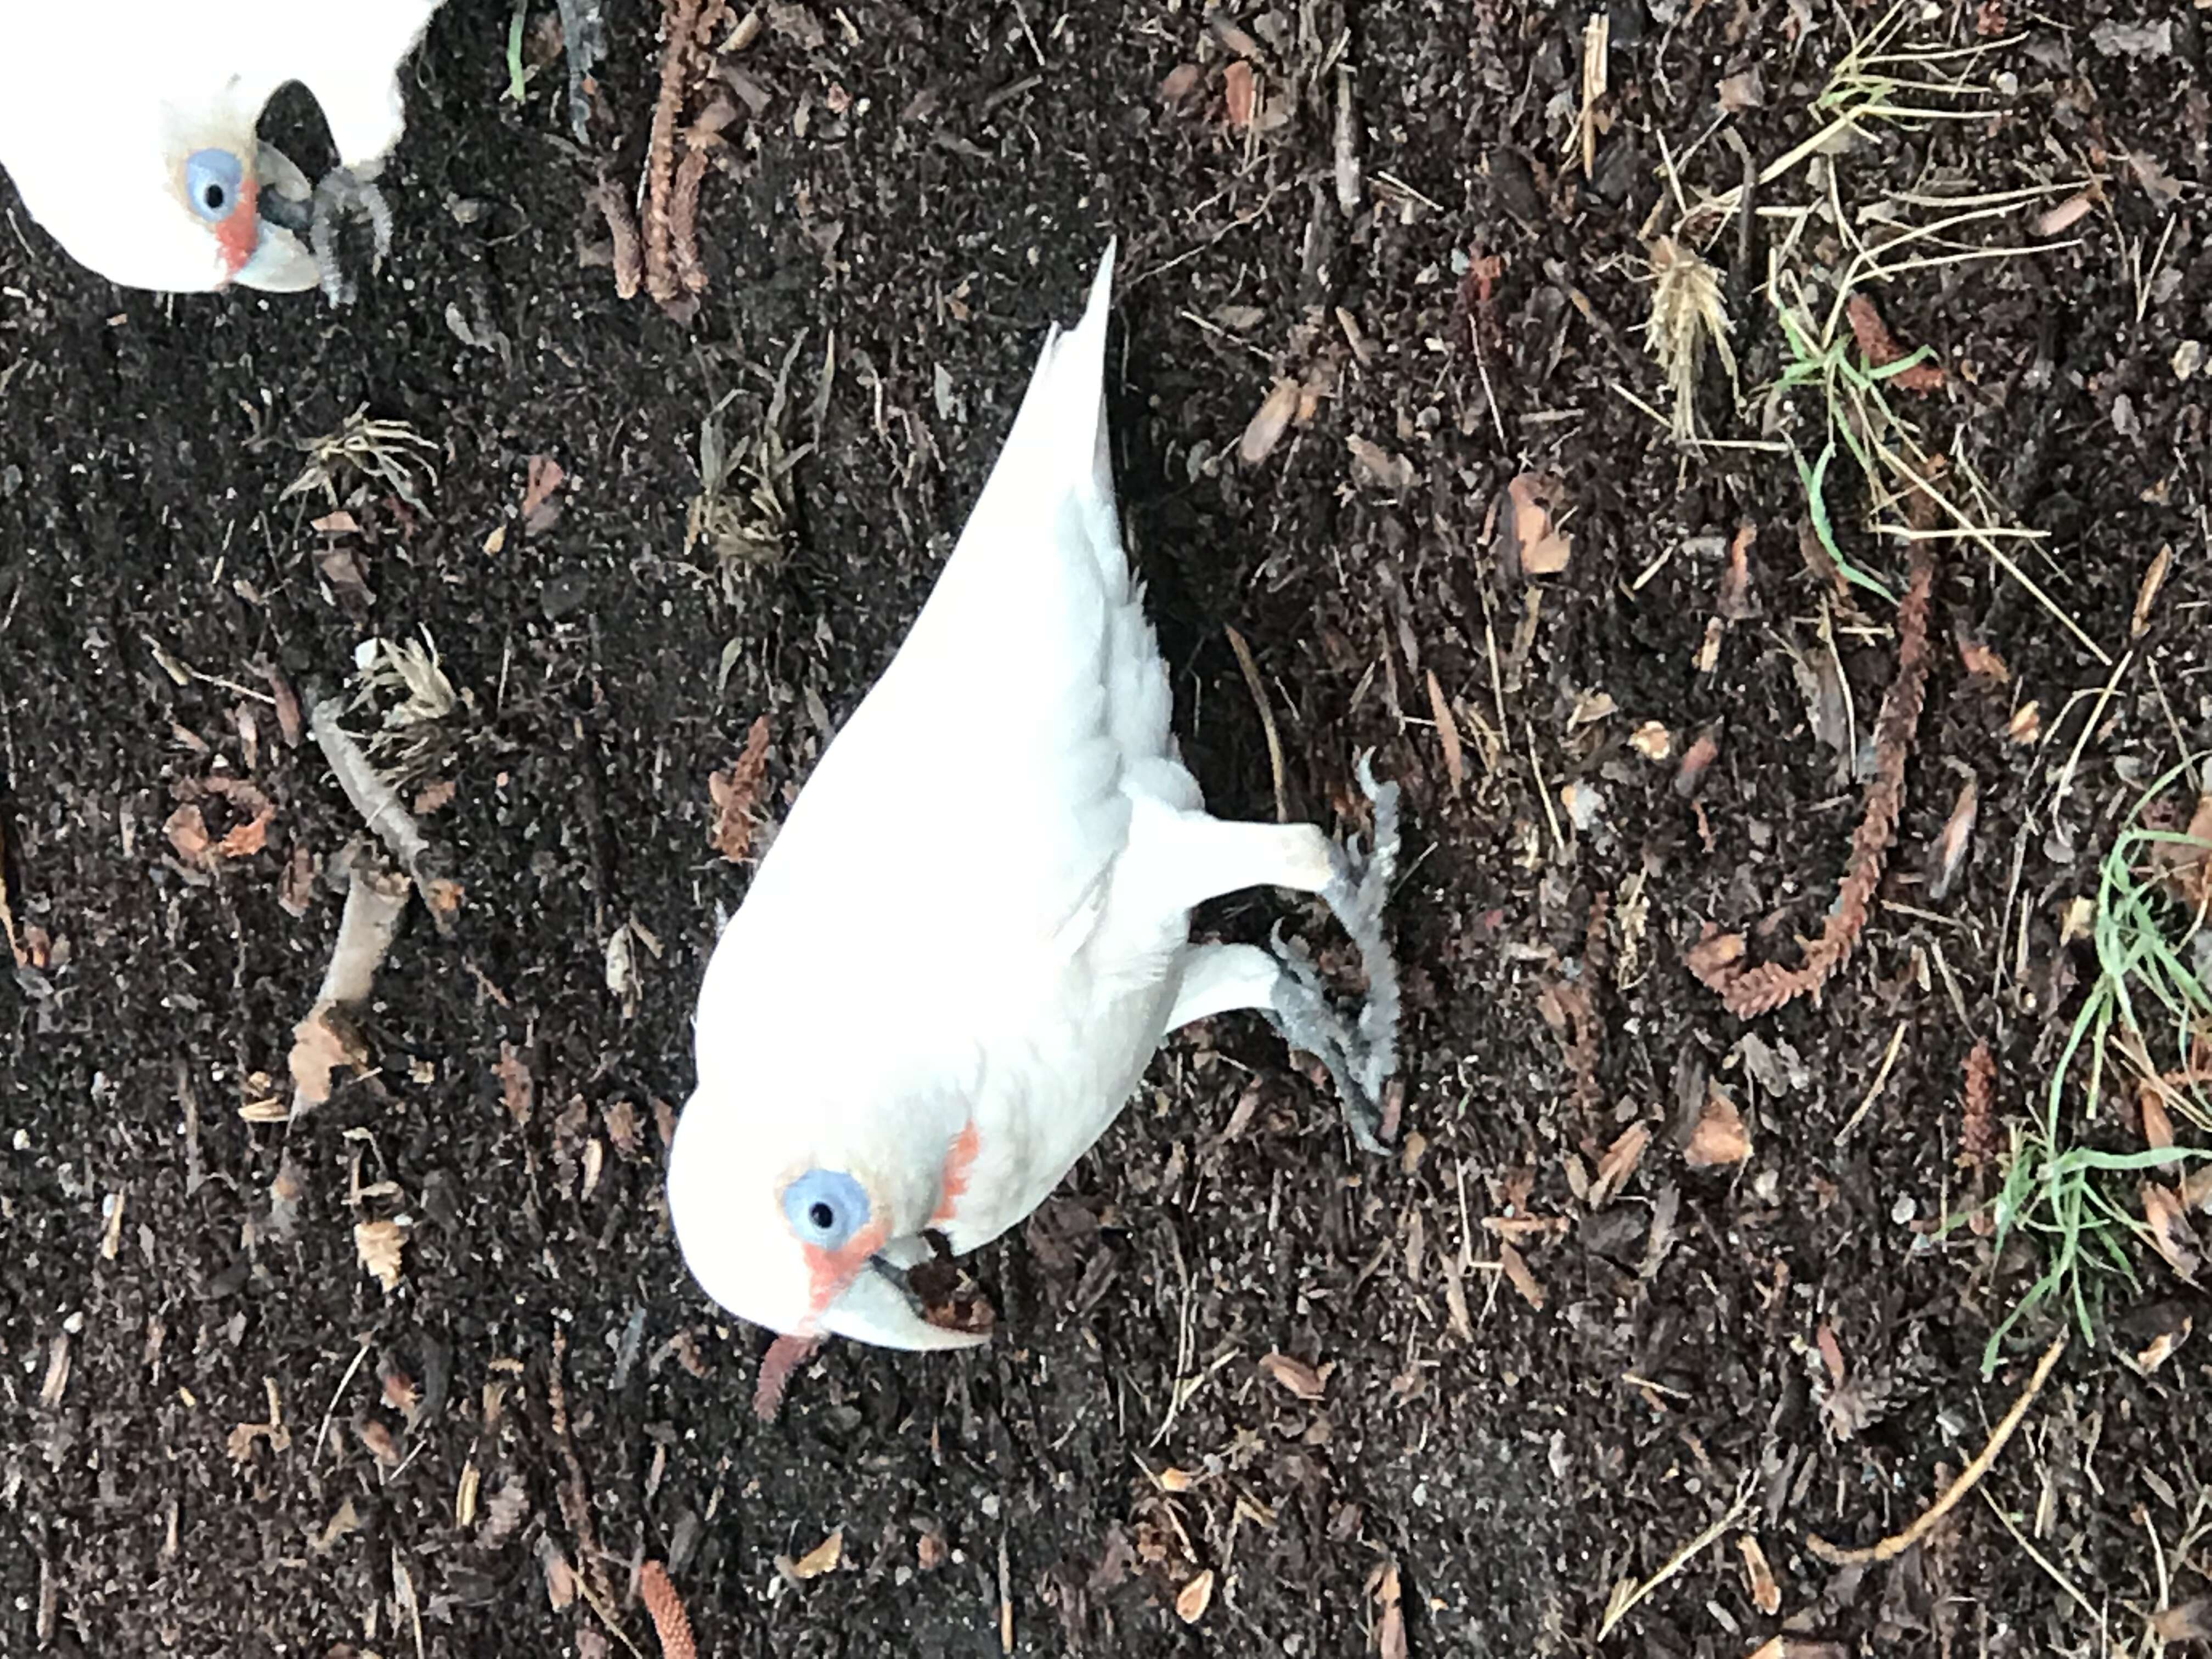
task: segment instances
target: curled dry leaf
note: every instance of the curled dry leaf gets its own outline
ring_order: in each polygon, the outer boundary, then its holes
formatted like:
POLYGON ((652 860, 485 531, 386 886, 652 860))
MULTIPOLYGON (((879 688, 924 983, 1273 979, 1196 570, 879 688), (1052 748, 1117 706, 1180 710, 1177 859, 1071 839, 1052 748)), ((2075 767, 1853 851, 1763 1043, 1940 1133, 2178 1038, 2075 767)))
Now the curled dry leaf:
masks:
POLYGON ((1739 1536, 1739 1544, 1744 1564, 1747 1592, 1761 1613, 1771 1619, 1778 1612, 1782 1594, 1756 1535, 1747 1532, 1739 1536))
POLYGON ((2196 1285, 2202 1261, 2198 1243, 2179 1197, 2171 1188, 2154 1182, 2144 1182, 2140 1190, 2143 1215, 2152 1244, 2177 1276, 2187 1284, 2196 1285))
POLYGON ((555 498, 565 478, 563 469, 549 456, 534 455, 529 458, 520 511, 526 534, 539 534, 550 528, 560 516, 560 504, 555 498))
POLYGON ((1962 784, 1951 814, 1930 854, 1928 889, 1931 898, 1940 902, 1947 896, 1965 861, 1978 817, 1978 793, 1977 781, 1970 775, 1962 784))
POLYGON ((749 859, 757 827, 756 812, 764 782, 769 734, 768 717, 764 714, 756 719, 749 731, 743 750, 729 769, 711 774, 708 783, 715 816, 708 837, 712 847, 731 863, 743 863, 749 859))
POLYGON ((833 1532, 818 1545, 797 1559, 780 1555, 775 1558, 775 1565, 787 1578, 799 1583, 807 1582, 833 1571, 841 1563, 842 1557, 842 1531, 841 1528, 833 1532))
POLYGON ((1588 1202, 1592 1210, 1603 1209, 1621 1190, 1636 1169, 1651 1138, 1650 1129, 1642 1123, 1633 1123, 1621 1132, 1599 1161, 1596 1172, 1589 1189, 1588 1202))
POLYGON ((1726 1093, 1709 1083, 1705 1101, 1684 1152, 1685 1162, 1694 1170, 1728 1167, 1744 1161, 1752 1149, 1741 1113, 1726 1093))
POLYGON ((2011 678, 2009 669, 1999 653, 1988 646, 1980 642, 1962 638, 1959 641, 1959 650, 1963 666, 1970 676, 2001 684, 2008 683, 2011 678))
POLYGON ((358 1259, 362 1269, 375 1277, 387 1293, 396 1289, 401 1275, 405 1231, 395 1220, 385 1219, 357 1223, 353 1231, 358 1259))
POLYGON ((1215 1580, 1213 1570, 1206 1569, 1199 1572, 1183 1586, 1176 1597, 1175 1610, 1179 1619, 1187 1625, 1194 1625, 1200 1621, 1210 1607, 1215 1580))
POLYGON ((1260 1367, 1273 1382, 1302 1401, 1317 1401, 1324 1398, 1328 1367, 1320 1370, 1304 1362, 1279 1352, 1271 1352, 1261 1359, 1260 1367))
POLYGON ((1695 795, 1701 785, 1704 775, 1717 756, 1717 739, 1711 732, 1701 732, 1683 753, 1673 787, 1678 797, 1686 799, 1695 795))
POLYGON ((1564 503, 1564 483, 1556 476, 1530 472, 1519 475, 1507 483, 1509 511, 1503 518, 1506 557, 1525 575, 1554 575, 1567 567, 1573 539, 1559 527, 1564 503))

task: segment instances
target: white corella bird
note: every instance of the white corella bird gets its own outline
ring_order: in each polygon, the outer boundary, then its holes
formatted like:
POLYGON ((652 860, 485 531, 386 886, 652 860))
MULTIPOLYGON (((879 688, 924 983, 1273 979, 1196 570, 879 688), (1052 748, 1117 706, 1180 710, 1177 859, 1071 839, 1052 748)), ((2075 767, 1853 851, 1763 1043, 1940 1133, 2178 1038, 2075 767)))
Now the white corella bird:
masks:
POLYGON ((896 1349, 947 1349, 987 1340, 916 1293, 908 1270, 984 1245, 1029 1215, 1115 1118, 1167 1032, 1232 1010, 1257 1009, 1328 1066, 1357 1139, 1378 1152, 1376 1096, 1395 1066, 1396 976, 1379 921, 1396 853, 1396 791, 1358 768, 1376 814, 1374 854, 1342 850, 1313 825, 1229 822, 1209 816, 1170 731, 1170 685, 1124 550, 1113 488, 1103 392, 1113 254, 1109 245, 1079 326, 1048 337, 1000 456, 932 594, 893 661, 820 758, 713 952, 696 1015, 697 1083, 674 1135, 666 1186, 672 1224, 688 1266, 714 1300, 798 1349, 830 1333, 896 1349), (1303 957, 1188 938, 1192 908, 1213 896, 1265 884, 1323 895, 1359 946, 1370 991, 1358 1018, 1340 1016, 1303 957))
POLYGON ((335 300, 344 289, 334 258, 336 226, 348 212, 368 218, 381 255, 390 242, 390 217, 373 180, 404 128, 399 71, 441 0, 116 0, 90 6, 61 0, 0 0, 0 161, 32 216, 76 261, 124 286, 172 292, 206 291, 234 284, 279 293, 323 285, 335 300), (302 82, 319 104, 337 155, 338 168, 313 189, 296 165, 256 135, 263 108, 283 85, 302 82))

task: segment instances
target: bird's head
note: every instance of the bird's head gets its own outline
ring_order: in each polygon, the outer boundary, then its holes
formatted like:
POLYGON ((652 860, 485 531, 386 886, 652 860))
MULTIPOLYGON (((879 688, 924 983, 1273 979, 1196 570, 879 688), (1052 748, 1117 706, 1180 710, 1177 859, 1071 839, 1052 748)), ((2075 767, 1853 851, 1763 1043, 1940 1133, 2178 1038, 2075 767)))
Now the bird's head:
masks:
POLYGON ((167 292, 203 292, 234 284, 266 291, 289 292, 313 287, 320 278, 314 258, 298 237, 269 216, 289 203, 300 204, 294 219, 303 223, 307 183, 297 167, 256 135, 265 90, 231 78, 216 94, 182 102, 158 98, 112 112, 70 141, 46 149, 9 144, 5 163, 30 211, 76 260, 121 285, 167 292))
POLYGON ((705 1078, 678 1123, 666 1182, 672 1223, 688 1266, 708 1293, 729 1312, 782 1334, 805 1337, 833 1334, 894 1349, 929 1350, 975 1346, 986 1337, 930 1323, 908 1282, 908 1270, 933 1255, 924 1232, 946 1223, 974 1150, 972 1132, 943 1132, 944 1117, 924 1103, 900 1102, 890 1110, 841 1110, 834 1102, 811 1112, 764 1080, 744 1090, 705 1078))

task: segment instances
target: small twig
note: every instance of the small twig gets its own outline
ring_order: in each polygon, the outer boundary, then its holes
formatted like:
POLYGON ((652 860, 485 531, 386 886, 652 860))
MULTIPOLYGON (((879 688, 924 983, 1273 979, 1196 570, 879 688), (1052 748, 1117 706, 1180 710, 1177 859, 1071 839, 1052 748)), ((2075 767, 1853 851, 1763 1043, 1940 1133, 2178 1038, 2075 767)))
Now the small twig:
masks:
POLYGON ((1984 1448, 1944 1493, 1908 1528, 1865 1548, 1844 1548, 1808 1533, 1806 1543, 1814 1554, 1832 1565, 1867 1565, 1890 1561, 1923 1540, 1954 1507, 1974 1489, 1989 1471, 2033 1404, 2068 1344, 2069 1334, 2063 1329, 2041 1356, 2024 1391, 1993 1431, 1984 1448))
POLYGON ((309 726, 344 793, 369 830, 377 834, 407 872, 441 933, 449 933, 462 896, 459 884, 435 876, 434 850, 395 790, 376 769, 359 744, 339 725, 336 698, 315 698, 309 711, 309 726))
POLYGON ((1616 1589, 1609 1602, 1595 1638, 1601 1642, 1638 1605, 1676 1575, 1693 1559, 1724 1534, 1750 1507, 1753 1482, 1747 1476, 1729 1509, 1705 1530, 1670 1557, 1647 1581, 1632 1588, 1616 1589))
POLYGON ((1237 629, 1227 625, 1224 629, 1261 721, 1270 761, 1278 823, 1288 823, 1283 750, 1269 699, 1251 652, 1237 629))

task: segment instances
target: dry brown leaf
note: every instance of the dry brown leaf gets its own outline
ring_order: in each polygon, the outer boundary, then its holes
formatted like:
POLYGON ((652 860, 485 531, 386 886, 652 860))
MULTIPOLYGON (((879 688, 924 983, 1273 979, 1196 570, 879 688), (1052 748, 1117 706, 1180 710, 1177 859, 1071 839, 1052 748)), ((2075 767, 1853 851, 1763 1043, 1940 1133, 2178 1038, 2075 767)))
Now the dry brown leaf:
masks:
POLYGON ((1951 814, 1931 853, 1929 878, 1929 896, 1938 902, 1946 897, 1963 866, 1978 817, 1978 791, 1976 780, 1969 775, 1962 784, 1951 814))
POLYGON ((1254 73, 1249 64, 1239 59, 1228 64, 1224 76, 1224 104, 1228 124, 1234 129, 1242 130, 1249 126, 1256 109, 1256 90, 1254 73))
POLYGON ((776 1566, 791 1580, 804 1583, 833 1571, 841 1563, 842 1557, 842 1530, 841 1527, 833 1532, 814 1548, 795 1560, 781 1555, 776 1558, 776 1566))
POLYGON ((1260 1367, 1273 1382, 1302 1401, 1318 1401, 1323 1398, 1326 1391, 1327 1377, 1325 1373, 1302 1361, 1279 1352, 1272 1352, 1261 1358, 1260 1367))
POLYGON ((179 806, 165 822, 162 831, 173 848, 187 864, 202 866, 210 862, 212 841, 206 827, 204 815, 198 805, 188 803, 179 806))
POLYGON ((526 533, 538 534, 551 527, 560 516, 560 504, 553 499, 566 477, 561 466, 549 456, 535 455, 529 458, 520 511, 526 533))
POLYGON ((1572 538, 1558 529, 1558 520, 1564 486, 1555 476, 1525 472, 1510 480, 1506 489, 1511 510, 1505 520, 1509 550, 1522 573, 1529 575, 1553 575, 1565 569, 1571 554, 1572 538))
POLYGON ((2172 563, 2172 550, 2170 544, 2162 545, 2148 567, 2141 583, 2130 620, 2130 637, 2141 638, 2150 628, 2154 605, 2172 563))
POLYGON ((2158 1182, 2145 1181, 2139 1189, 2145 1222, 2154 1247, 2179 1278, 2193 1285, 2202 1262, 2197 1238, 2179 1196, 2173 1190, 2158 1182))
POLYGON ((2134 1356, 2134 1363, 2138 1370, 2148 1375, 2159 1370, 2188 1338, 2193 1328, 2193 1321, 2185 1315, 2178 1326, 2160 1332, 2143 1348, 2134 1356))
MULTIPOLYGON (((1846 304, 1846 317, 1860 350, 1873 368, 1881 369, 1899 362, 1909 355, 1895 341, 1872 301, 1863 295, 1854 294, 1846 304)), ((1924 392, 1939 388, 1945 383, 1944 371, 1936 363, 1924 361, 1890 376, 1885 383, 1905 391, 1924 392)))
POLYGON ((1187 1583, 1178 1593, 1175 1601, 1175 1610, 1179 1619, 1187 1625, 1194 1625, 1202 1620, 1210 1606, 1216 1577, 1211 1568, 1200 1571, 1187 1583))
POLYGON ((2020 746, 2030 746, 2039 741, 2040 735, 2039 705, 2035 700, 2031 700, 2018 708, 2008 719, 2005 730, 2008 740, 2020 746))
POLYGON ((1463 752, 1456 723, 1434 669, 1426 671, 1426 685, 1432 714, 1441 743, 1450 789, 1454 796, 1461 793, 1464 783, 1463 752))
POLYGON ((2191 843, 2153 842, 2149 863, 2172 896, 2180 902, 2195 909, 2212 904, 2212 791, 2199 798, 2188 826, 2182 831, 2191 843))
POLYGON ((1636 1122, 1622 1131, 1601 1157, 1589 1189, 1588 1202, 1591 1210, 1602 1209, 1618 1195, 1638 1165, 1651 1138, 1649 1127, 1636 1122))
POLYGON ((1780 1590, 1758 1539, 1747 1531, 1739 1536, 1739 1545, 1743 1559, 1748 1595, 1761 1613, 1771 1618, 1778 1613, 1781 1600, 1780 1590))
POLYGON ((406 1232, 395 1220, 384 1219, 356 1224, 354 1236, 359 1262, 363 1270, 374 1276, 386 1292, 395 1290, 400 1278, 406 1232))
POLYGON ((371 1418, 358 1424, 356 1428, 358 1437, 380 1466, 387 1471, 397 1468, 404 1455, 391 1430, 380 1421, 371 1418))
POLYGON ((1407 1647, 1402 1607, 1402 1590, 1399 1568, 1395 1561, 1387 1563, 1371 1580, 1373 1597, 1380 1609, 1376 1634, 1378 1659, 1407 1659, 1407 1647))
POLYGON ((1701 732, 1683 753, 1673 786, 1678 797, 1687 799, 1696 793, 1705 773, 1717 756, 1718 742, 1711 732, 1701 732))
POLYGON ((1171 70, 1161 81, 1158 88, 1158 96, 1163 103, 1173 106, 1182 104, 1196 90, 1203 77, 1203 70, 1198 64, 1184 63, 1171 70))
POLYGON ((502 1101, 517 1128, 527 1126, 532 1112, 535 1096, 534 1078, 517 1048, 502 1039, 500 1057, 494 1067, 501 1083, 502 1101))
POLYGON ((1705 1103, 1685 1151, 1685 1161, 1693 1169, 1707 1169, 1729 1166, 1741 1162, 1751 1152, 1748 1137, 1740 1112, 1728 1095, 1717 1086, 1709 1084, 1705 1103))
POLYGON ((1247 465, 1255 465, 1270 455, 1289 428, 1300 403, 1301 388, 1297 381, 1279 377, 1246 427, 1238 444, 1239 459, 1247 465))
POLYGON ((1541 1310, 1546 1304, 1546 1293, 1532 1273, 1521 1252, 1510 1242, 1502 1239, 1498 1243, 1501 1268, 1507 1280, 1533 1309, 1541 1310))
POLYGON ((1417 471, 1409 460, 1363 436, 1355 434, 1346 440, 1352 460, 1353 475, 1362 482, 1392 493, 1402 493, 1411 489, 1418 479, 1417 471))
POLYGON ((2212 1641, 2212 1596, 2200 1596, 2188 1601, 2160 1609, 2149 1618, 2151 1630, 2158 1640, 2169 1644, 2184 1641, 2212 1641))
POLYGON ((1962 638, 1959 641, 1959 650, 1963 666, 1970 676, 2001 684, 2009 683, 2011 677, 2008 667, 1996 651, 1983 643, 1962 638))
POLYGON ((749 859, 757 827, 756 812, 764 781, 769 730, 767 714, 757 717, 749 731, 743 750, 729 769, 711 774, 708 781, 710 798, 716 811, 708 835, 709 844, 728 861, 741 864, 749 859))
POLYGON ((2138 1109, 2141 1118, 2142 1139, 2147 1148, 2159 1150, 2171 1148, 2175 1143, 2172 1120, 2164 1103, 2160 1085, 2154 1079, 2144 1079, 2138 1085, 2138 1109))
POLYGON ((1630 736, 1629 744, 1641 755, 1652 762, 1662 762, 1670 757, 1673 751, 1673 734, 1662 722, 1653 720, 1641 723, 1630 736))
POLYGON ((538 1548, 550 1609, 557 1613, 565 1610, 574 1602, 576 1594, 576 1577, 565 1555, 550 1536, 540 1535, 538 1548))

